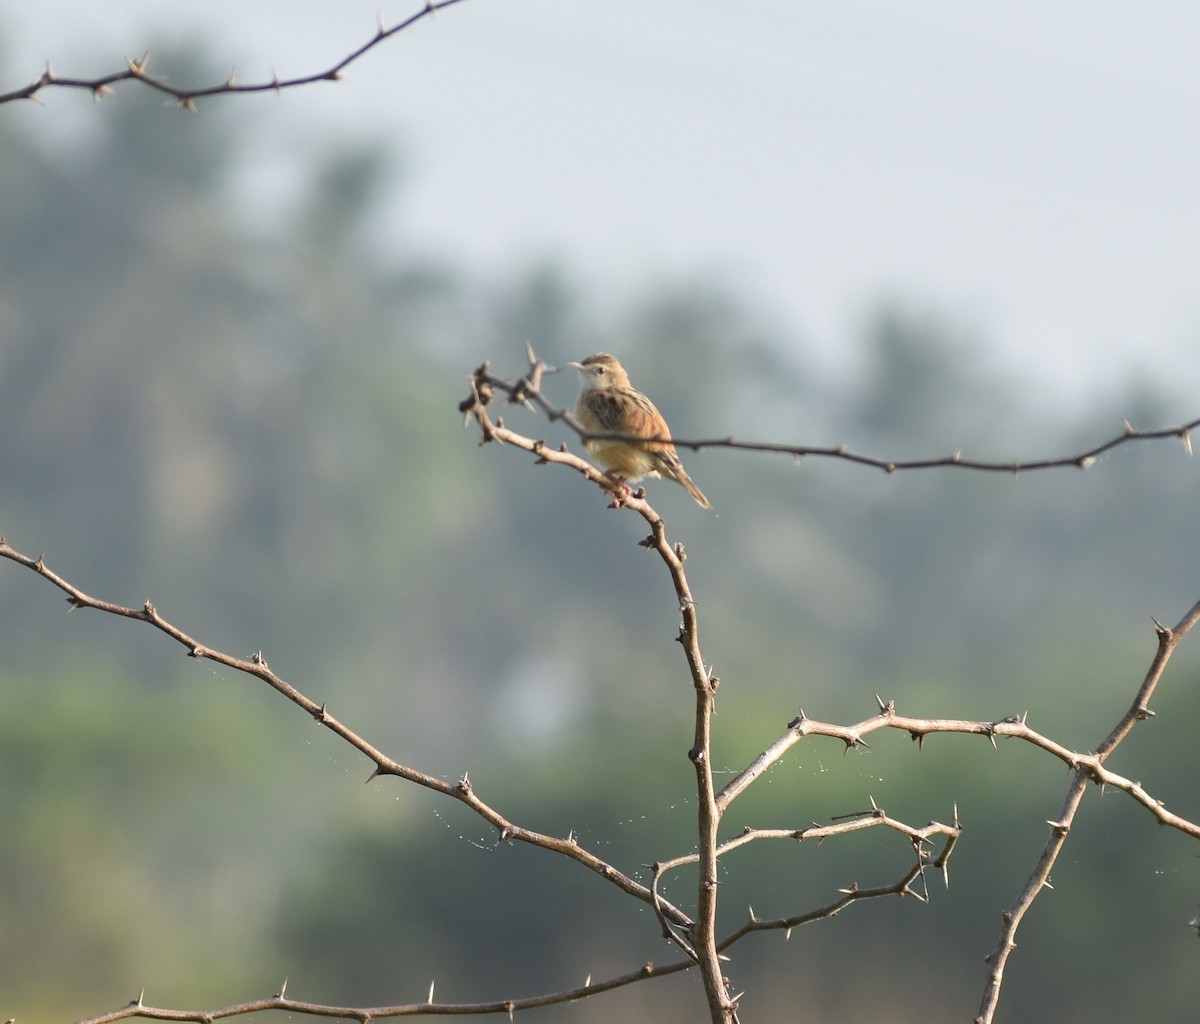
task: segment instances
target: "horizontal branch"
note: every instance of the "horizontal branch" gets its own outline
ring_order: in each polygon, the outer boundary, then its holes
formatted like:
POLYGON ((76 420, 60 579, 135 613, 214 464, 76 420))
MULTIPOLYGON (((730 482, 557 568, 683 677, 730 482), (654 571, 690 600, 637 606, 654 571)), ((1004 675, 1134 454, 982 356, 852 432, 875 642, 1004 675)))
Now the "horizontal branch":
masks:
MULTIPOLYGON (((1192 452, 1191 433, 1200 426, 1200 417, 1176 426, 1155 430, 1141 430, 1126 422, 1121 433, 1084 451, 1070 455, 1042 457, 1021 461, 988 461, 965 458, 960 450, 946 456, 904 460, 892 459, 855 452, 844 445, 819 446, 772 442, 741 441, 732 436, 705 439, 667 438, 649 438, 609 432, 599 433, 586 430, 569 410, 551 403, 540 390, 541 374, 555 370, 533 360, 530 352, 531 361, 536 362, 537 372, 512 381, 490 374, 490 363, 481 364, 472 377, 474 392, 486 405, 497 390, 505 393, 508 402, 522 405, 531 410, 539 406, 552 422, 563 421, 582 441, 619 440, 640 443, 669 440, 679 449, 721 448, 752 452, 788 455, 796 459, 810 457, 838 459, 892 473, 903 470, 954 468, 1009 474, 1060 468, 1088 469, 1099 456, 1129 442, 1176 438, 1182 441, 1189 456, 1192 452)), ((469 400, 459 408, 467 412, 469 400)))
POLYGON ((517 1011, 572 1002, 648 979, 668 976, 692 968, 692 961, 686 960, 660 966, 648 962, 636 970, 599 982, 589 979, 584 985, 559 992, 530 997, 474 1003, 446 1003, 433 1001, 433 986, 426 1002, 369 1007, 338 1006, 301 1001, 286 997, 286 980, 280 993, 273 996, 209 1010, 181 1010, 151 1007, 144 1004, 144 994, 123 1007, 77 1022, 77 1024, 106 1024, 125 1019, 138 1018, 211 1024, 218 1020, 274 1010, 327 1018, 345 1018, 365 1023, 377 1019, 414 1016, 506 1014, 510 1017, 517 1011))
POLYGON ((325 70, 283 80, 276 75, 266 82, 241 84, 232 70, 224 82, 197 89, 184 89, 148 72, 148 54, 136 60, 127 58, 124 70, 93 78, 83 78, 59 76, 48 63, 43 73, 27 86, 0 95, 0 104, 25 99, 35 99, 40 92, 51 87, 90 91, 95 99, 99 100, 112 91, 112 86, 125 81, 135 81, 174 98, 184 109, 195 110, 195 100, 213 96, 229 94, 275 92, 319 82, 335 82, 341 80, 344 70, 381 43, 438 11, 462 2, 462 0, 429 0, 423 8, 403 21, 389 28, 380 19, 375 36, 325 70))
POLYGON ((841 725, 810 719, 802 713, 788 725, 787 730, 729 782, 716 797, 722 812, 794 745, 809 736, 822 736, 840 740, 848 749, 866 745, 865 737, 883 728, 904 731, 921 744, 931 734, 948 733, 983 736, 994 744, 997 736, 1022 740, 1051 754, 1073 770, 1084 769, 1093 782, 1123 791, 1152 813, 1159 822, 1200 840, 1200 825, 1167 810, 1164 804, 1149 794, 1140 784, 1109 770, 1104 764, 1105 754, 1074 751, 1030 727, 1025 716, 1012 716, 996 721, 916 718, 897 714, 893 703, 889 702, 873 717, 851 725, 841 725))

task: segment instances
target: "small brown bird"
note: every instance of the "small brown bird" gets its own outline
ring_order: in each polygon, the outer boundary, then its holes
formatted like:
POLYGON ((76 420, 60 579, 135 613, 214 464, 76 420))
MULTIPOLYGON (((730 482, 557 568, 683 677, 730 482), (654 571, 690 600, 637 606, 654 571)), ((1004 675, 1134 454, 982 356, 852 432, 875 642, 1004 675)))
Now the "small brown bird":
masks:
POLYGON ((646 476, 668 478, 682 485, 701 507, 715 511, 703 492, 696 486, 683 468, 664 417, 649 399, 631 385, 628 374, 616 358, 607 353, 596 353, 579 362, 569 363, 582 374, 582 386, 576 408, 576 418, 588 433, 611 433, 658 439, 640 443, 617 439, 591 439, 586 442, 587 449, 605 469, 606 475, 623 482, 635 482, 646 476))

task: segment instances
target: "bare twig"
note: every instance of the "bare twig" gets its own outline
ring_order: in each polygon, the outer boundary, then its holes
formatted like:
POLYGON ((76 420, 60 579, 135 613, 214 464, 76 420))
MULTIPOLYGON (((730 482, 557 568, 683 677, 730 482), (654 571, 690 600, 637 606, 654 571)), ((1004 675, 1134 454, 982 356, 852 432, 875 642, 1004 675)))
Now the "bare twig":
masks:
MULTIPOLYGON (((393 760, 337 719, 330 712, 273 672, 260 652, 244 660, 201 643, 162 616, 150 601, 138 610, 93 597, 51 570, 41 555, 35 559, 14 549, 0 536, 0 556, 35 572, 67 594, 68 610, 87 608, 150 624, 183 646, 190 657, 211 661, 262 680, 371 760, 375 766, 371 777, 392 775, 462 802, 497 830, 498 842, 523 842, 564 856, 592 870, 628 894, 652 905, 659 918, 686 932, 695 926, 690 916, 670 902, 578 844, 576 837, 559 838, 517 826, 476 795, 472 784, 465 775, 455 785, 393 760)), ((373 1018, 427 1014, 467 1014, 507 1012, 577 1000, 645 979, 664 976, 695 966, 691 959, 662 967, 650 964, 608 981, 522 999, 511 999, 475 1004, 405 1004, 389 1007, 358 1008, 326 1006, 289 999, 282 995, 215 1010, 191 1011, 149 1008, 139 998, 122 1008, 84 1022, 94 1024, 134 1017, 206 1022, 273 1008, 320 1016, 353 1018, 365 1022, 373 1018)))
POLYGON ((500 441, 534 453, 540 461, 566 464, 611 493, 614 506, 624 506, 642 516, 652 531, 640 544, 657 552, 671 575, 682 618, 678 639, 684 650, 695 695, 694 740, 689 756, 695 768, 698 806, 698 841, 699 879, 696 920, 689 929, 686 944, 665 927, 666 933, 694 956, 703 979, 713 1024, 730 1024, 737 1020, 736 1005, 720 966, 717 932, 717 869, 720 815, 716 802, 711 760, 711 721, 715 691, 720 682, 705 666, 700 648, 698 611, 683 568, 687 556, 682 544, 673 544, 667 539, 665 522, 640 494, 629 494, 589 463, 565 450, 549 450, 544 442, 523 436, 505 427, 502 420, 492 421, 487 409, 494 394, 493 384, 507 393, 510 402, 528 406, 531 400, 558 418, 574 418, 548 404, 538 386, 545 367, 528 345, 529 372, 514 385, 491 377, 486 363, 472 376, 472 393, 459 407, 469 421, 473 417, 481 430, 481 443, 500 441))
POLYGON ((648 979, 668 976, 693 967, 692 961, 686 960, 663 966, 647 963, 634 971, 599 982, 589 980, 587 984, 547 995, 474 1003, 440 1003, 429 1000, 425 1002, 371 1007, 336 1006, 295 1000, 282 994, 210 1010, 180 1010, 146 1006, 141 997, 120 1008, 77 1022, 77 1024, 107 1024, 124 1019, 139 1018, 212 1024, 216 1020, 275 1010, 326 1018, 346 1018, 367 1024, 371 1020, 399 1017, 451 1015, 507 1014, 510 1018, 518 1011, 572 1002, 648 979))
MULTIPOLYGON (((1085 753, 1072 750, 1030 727, 1025 716, 1012 716, 996 721, 916 718, 897 714, 890 702, 876 715, 857 723, 842 725, 814 720, 802 714, 788 724, 786 731, 725 785, 716 798, 722 812, 757 779, 799 742, 809 736, 821 736, 840 740, 848 749, 863 745, 865 737, 880 729, 893 729, 905 732, 921 743, 930 735, 943 733, 984 736, 994 745, 996 736, 1022 740, 1056 757, 1074 771, 1082 772, 1086 781, 1119 789, 1147 809, 1159 822, 1200 840, 1200 825, 1167 810, 1163 802, 1155 798, 1138 783, 1109 770, 1103 763, 1109 752, 1085 753)), ((1144 702, 1148 694, 1135 701, 1135 707, 1144 702)))
MULTIPOLYGON (((829 918, 860 901, 890 896, 914 896, 924 902, 928 899, 927 889, 919 893, 912 884, 923 877, 927 868, 939 869, 946 880, 949 857, 963 829, 955 814, 955 824, 950 826, 934 822, 922 829, 915 829, 888 817, 877 807, 875 813, 858 819, 854 824, 860 827, 883 825, 905 833, 912 842, 916 856, 914 865, 893 885, 864 888, 854 885, 841 890, 841 895, 827 905, 802 914, 768 920, 759 919, 751 912, 747 921, 721 942, 720 949, 724 950, 749 934, 769 930, 783 930, 788 938, 795 928, 829 918), (945 835, 946 840, 940 853, 932 858, 925 847, 932 835, 945 835)), ((817 826, 799 831, 801 835, 773 830, 748 830, 744 835, 745 842, 760 838, 793 838, 801 840, 819 835, 827 830, 817 826)))
POLYGON ((283 80, 276 75, 270 81, 241 84, 233 71, 223 83, 196 89, 184 89, 148 72, 149 54, 137 59, 126 59, 126 68, 94 79, 58 75, 48 63, 44 71, 27 86, 0 95, 0 104, 25 99, 35 99, 40 92, 51 87, 89 91, 97 101, 111 92, 114 85, 127 81, 134 81, 174 98, 182 108, 195 111, 197 99, 228 94, 275 92, 320 82, 335 82, 341 80, 345 69, 383 42, 442 9, 456 5, 463 0, 429 0, 420 10, 389 29, 380 21, 372 38, 325 70, 283 80))
MULTIPOLYGON (((561 420, 585 442, 599 439, 638 442, 670 440, 677 448, 696 450, 714 448, 787 455, 797 460, 807 457, 839 459, 891 473, 903 470, 955 468, 1007 474, 1061 468, 1089 469, 1099 456, 1130 442, 1176 438, 1182 441, 1188 454, 1192 454, 1191 433, 1200 426, 1200 418, 1175 426, 1154 430, 1142 430, 1125 422, 1121 433, 1086 450, 1075 454, 1018 461, 988 461, 964 458, 960 450, 946 456, 904 460, 890 459, 851 451, 845 445, 818 446, 773 442, 740 441, 732 436, 705 439, 647 438, 615 433, 588 432, 570 411, 549 401, 528 376, 512 381, 492 375, 487 363, 477 369, 472 379, 475 389, 483 387, 491 394, 498 390, 508 395, 508 400, 530 407, 531 401, 542 409, 552 422, 561 420)), ((542 365, 538 374, 547 369, 542 365)))
MULTIPOLYGON (((481 429, 481 443, 500 441, 537 454, 540 461, 566 464, 611 493, 614 506, 625 506, 643 517, 650 526, 651 534, 640 543, 658 553, 671 575, 683 621, 677 638, 684 650, 695 695, 694 740, 689 756, 695 768, 698 806, 698 841, 699 879, 696 916, 685 943, 664 926, 666 933, 694 956, 703 979, 713 1024, 730 1024, 737 1020, 736 1005, 721 969, 717 935, 717 855, 720 814, 716 805, 711 759, 711 723, 714 695, 720 681, 707 670, 700 651, 698 611, 683 568, 687 556, 682 545, 669 542, 663 519, 638 493, 630 495, 584 460, 564 450, 549 451, 543 442, 522 436, 504 426, 502 419, 493 422, 487 410, 497 384, 509 397, 509 401, 528 406, 531 399, 548 411, 552 410, 537 385, 545 367, 528 346, 529 371, 519 382, 511 385, 490 376, 486 362, 472 377, 472 394, 459 407, 467 418, 474 418, 481 429)), ((554 410, 555 417, 567 416, 560 410, 554 410)))
MULTIPOLYGON (((815 824, 799 829, 761 829, 746 827, 739 835, 720 844, 716 852, 720 858, 749 843, 762 840, 783 839, 799 842, 814 840, 818 843, 828 838, 875 827, 887 828, 907 836, 914 849, 915 863, 898 881, 890 885, 867 888, 852 887, 841 890, 842 895, 828 905, 804 913, 770 921, 761 920, 751 912, 749 921, 718 943, 718 951, 723 952, 748 934, 771 929, 784 929, 789 935, 793 928, 834 916, 850 905, 861 900, 886 896, 917 895, 911 887, 916 878, 922 878, 928 866, 941 870, 947 882, 948 858, 963 830, 956 813, 953 826, 933 822, 922 828, 916 828, 889 816, 872 802, 872 810, 847 816, 848 820, 825 826, 815 824), (946 840, 939 854, 932 858, 927 847, 934 835, 946 836, 946 840)), ((655 888, 660 877, 669 871, 698 862, 699 854, 689 854, 655 865, 655 888)), ((918 897, 925 901, 926 893, 918 897)))
POLYGON ((1157 687, 1177 645, 1200 619, 1200 602, 1196 602, 1173 629, 1155 622, 1158 639, 1157 651, 1131 706, 1097 751, 1092 762, 1081 758, 1074 771, 1059 817, 1049 822, 1050 834, 1031 873, 1016 900, 1003 914, 1001 932, 996 946, 987 959, 989 969, 976 1024, 989 1024, 994 1019, 1008 959, 1016 945, 1015 937, 1025 914, 1048 882, 1054 865, 1065 844, 1090 780, 1116 786, 1146 805, 1163 822, 1200 839, 1200 827, 1167 813, 1158 802, 1150 799, 1140 785, 1113 775, 1103 768, 1103 762, 1127 736, 1135 724, 1152 716, 1147 703, 1157 687))
MULTIPOLYGON (((262 680, 369 759, 375 766, 371 776, 394 776, 452 798, 464 804, 495 828, 499 842, 523 842, 564 856, 581 864, 636 898, 648 904, 656 902, 649 889, 579 844, 574 837, 560 838, 518 826, 476 795, 473 784, 465 776, 456 783, 451 783, 403 764, 389 757, 331 714, 326 704, 319 704, 272 671, 260 651, 248 659, 239 658, 203 644, 160 615, 152 603, 147 601, 141 609, 130 608, 92 597, 51 570, 42 557, 34 559, 13 549, 4 538, 0 538, 0 556, 31 569, 66 593, 70 609, 89 608, 150 624, 182 645, 190 657, 208 660, 262 680)), ((691 917, 659 896, 657 902, 678 926, 688 928, 692 926, 691 917)))
MULTIPOLYGON (((699 854, 655 868, 653 885, 648 889, 578 845, 574 837, 556 838, 517 826, 479 798, 466 776, 453 785, 388 757, 306 695, 272 671, 260 652, 245 660, 203 644, 162 616, 150 601, 138 610, 94 597, 50 569, 43 558, 24 555, 0 537, 0 556, 30 569, 65 593, 70 610, 88 608, 151 625, 183 646, 190 657, 208 660, 262 680, 374 762, 373 776, 394 775, 460 801, 498 830, 498 841, 520 841, 569 857, 601 875, 623 890, 651 904, 665 932, 689 954, 685 960, 661 966, 651 964, 603 982, 531 997, 469 1004, 419 1003, 370 1008, 323 1005, 291 999, 282 994, 218 1009, 192 1011, 149 1007, 140 998, 123 1007, 90 1019, 86 1024, 98 1024, 132 1017, 205 1022, 272 1009, 364 1021, 384 1017, 507 1012, 572 1001, 654 977, 662 977, 704 963, 693 943, 707 943, 718 1012, 728 1021, 736 1021, 736 1008, 720 970, 720 953, 750 934, 774 927, 789 928, 828 917, 850 903, 873 896, 907 894, 925 861, 890 886, 849 890, 828 906, 784 919, 782 923, 754 922, 719 940, 716 934, 716 886, 702 887, 700 897, 711 891, 711 927, 705 930, 658 892, 658 881, 664 870, 703 858, 699 854)), ((685 614, 680 636, 696 675, 705 681, 697 701, 698 729, 708 729, 711 713, 711 695, 719 681, 705 670, 699 655, 695 609, 683 570, 683 548, 668 546, 657 514, 636 497, 625 501, 656 524, 662 556, 669 557, 685 614)), ((874 811, 870 818, 787 833, 790 838, 820 838, 879 824, 907 834, 916 846, 938 832, 952 837, 937 862, 943 865, 959 827, 931 825, 919 830, 874 811)), ((713 876, 717 859, 754 839, 777 837, 770 830, 749 831, 718 846, 719 816, 706 757, 696 757, 698 788, 707 793, 709 853, 713 876)), ((537 451, 534 441, 514 436, 510 439, 531 451, 537 451)), ((702 732, 697 741, 707 754, 708 735, 702 732)), ((494 428, 508 440, 511 435, 502 428, 494 428)), ((596 472, 601 487, 609 481, 596 472)))

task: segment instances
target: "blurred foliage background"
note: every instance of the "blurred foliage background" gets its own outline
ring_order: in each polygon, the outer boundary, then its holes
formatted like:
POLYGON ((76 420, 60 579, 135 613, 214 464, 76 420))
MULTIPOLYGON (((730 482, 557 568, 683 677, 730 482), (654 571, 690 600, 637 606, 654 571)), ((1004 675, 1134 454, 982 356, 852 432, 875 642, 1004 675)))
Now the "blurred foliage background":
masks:
MULTIPOLYGON (((257 114, 233 99, 192 116, 129 88, 88 112, 88 131, 69 154, 49 149, 0 116, 0 532, 92 594, 136 606, 146 600, 205 643, 244 656, 261 649, 274 668, 394 757, 449 780, 468 772, 479 794, 520 824, 578 839, 629 872, 692 848, 691 700, 669 579, 637 542, 645 528, 576 478, 464 434, 456 408, 475 364, 519 374, 526 339, 552 364, 604 349, 618 353, 680 434, 845 445, 892 459, 950 453, 1009 460, 1070 453, 1134 425, 1164 427, 1196 416, 1195 389, 1167 375, 1140 378, 1068 416, 999 367, 976 325, 899 295, 878 299, 841 353, 817 352, 719 279, 686 271, 628 294, 596 294, 566 261, 551 259, 487 280, 372 229, 381 202, 406 172, 396 147, 326 129, 295 153, 296 198, 287 220, 263 225, 238 196, 257 114)), ((651 914, 586 873, 535 850, 504 845, 457 806, 369 773, 366 763, 264 687, 187 657, 153 630, 86 612, 64 618, 62 594, 13 564, 0 565, 0 1015, 31 1024, 93 1014, 145 993, 152 1005, 213 1007, 271 993, 356 1005, 422 1000, 432 978, 447 1002, 523 996, 673 958, 651 914)), ((874 713, 876 692, 913 715, 995 718, 1028 712, 1033 726, 1081 749, 1096 745, 1129 702, 1155 648, 1150 616, 1173 623, 1200 595, 1195 523, 1196 466, 1177 443, 1122 446, 1085 473, 876 472, 842 463, 706 451, 686 460, 722 516, 700 514, 680 488, 651 484, 650 495, 688 549, 705 650, 722 679, 715 751, 722 772, 738 771, 797 713, 850 722, 874 713)), ((729 964, 749 1020, 783 1019, 803 1004, 819 1020, 956 1021, 974 1013, 1001 914, 1030 870, 1067 784, 1060 764, 1014 743, 879 736, 860 754, 815 741, 798 748, 732 810, 725 824, 795 827, 878 804, 916 824, 960 814, 968 830, 931 902, 877 901, 810 928, 745 941, 729 964)), ((1004 1019, 1186 1020, 1195 1004, 1197 849, 1116 795, 1092 792, 1053 883, 1027 920, 1005 982, 1004 1019)), ((892 882, 911 857, 900 838, 872 832, 816 847, 759 843, 725 864, 724 922, 793 913, 831 900, 839 887, 892 882)), ((1193 743, 1199 658, 1193 640, 1178 653, 1154 710, 1112 763, 1187 816, 1200 815, 1193 743)), ((540 1021, 695 1020, 703 1002, 696 980, 680 976, 539 1014, 540 1021)), ((512 409, 509 424, 558 443, 566 431, 512 409)), ((578 383, 569 373, 547 379, 552 398, 572 403, 578 383)), ((681 873, 667 893, 686 904, 691 877, 681 873)))

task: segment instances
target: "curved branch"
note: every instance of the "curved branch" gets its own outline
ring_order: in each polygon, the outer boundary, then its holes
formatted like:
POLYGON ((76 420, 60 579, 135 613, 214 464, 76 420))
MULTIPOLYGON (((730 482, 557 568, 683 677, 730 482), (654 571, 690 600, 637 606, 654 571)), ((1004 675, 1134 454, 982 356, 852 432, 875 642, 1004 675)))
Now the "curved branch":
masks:
MULTIPOLYGON (((208 660, 262 680, 369 759, 375 766, 372 776, 395 776, 461 802, 494 827, 501 842, 519 841, 562 855, 588 868, 630 895, 648 904, 656 903, 648 888, 580 845, 574 837, 560 838, 518 826, 477 796, 470 781, 465 775, 456 783, 450 783, 392 759, 332 715, 324 703, 319 704, 272 671, 260 650, 249 659, 239 658, 203 644, 160 615, 149 600, 141 609, 129 608, 88 595, 47 567, 43 556, 34 559, 14 549, 0 536, 0 556, 29 568, 66 593, 70 610, 89 608, 150 624, 186 648, 190 657, 208 660)), ((692 927, 692 919, 683 911, 658 897, 658 901, 676 924, 685 928, 692 927)))
MULTIPOLYGON (((925 903, 928 899, 927 887, 922 893, 912 886, 919 877, 923 880, 925 870, 931 867, 940 869, 948 885, 948 859, 962 831, 957 819, 952 827, 933 822, 924 829, 916 829, 889 818, 876 808, 870 818, 862 819, 871 824, 883 824, 909 835, 916 852, 916 861, 895 884, 888 886, 861 888, 856 884, 840 891, 842 895, 825 906, 803 914, 768 920, 759 919, 750 908, 749 920, 722 941, 719 948, 725 950, 749 934, 769 930, 783 930, 788 938, 794 928, 836 916, 844 909, 860 901, 890 896, 913 896, 925 903), (947 840, 937 857, 929 856, 923 847, 934 834, 946 835, 947 840)), ((794 838, 789 832, 777 836, 773 830, 751 832, 751 838, 794 838)), ((810 830, 803 830, 806 837, 814 833, 810 830)))
POLYGON ((59 76, 48 63, 43 73, 27 86, 0 95, 0 104, 26 99, 35 99, 42 90, 54 87, 90 91, 95 99, 99 100, 112 91, 112 86, 125 81, 135 81, 174 98, 185 109, 194 111, 196 99, 226 94, 276 92, 324 81, 335 82, 340 80, 345 69, 381 43, 440 10, 458 4, 463 0, 428 0, 424 8, 388 29, 380 19, 375 36, 325 70, 288 79, 281 79, 276 75, 268 82, 244 84, 238 82, 233 71, 223 83, 198 89, 183 89, 147 72, 149 54, 137 60, 127 58, 125 70, 90 79, 59 76))
MULTIPOLYGON (((839 739, 848 749, 865 745, 864 737, 881 729, 893 729, 906 732, 921 745, 927 736, 940 733, 984 736, 994 744, 997 736, 1022 740, 1051 754, 1074 771, 1083 771, 1085 779, 1121 790, 1152 813, 1159 822, 1200 840, 1200 824, 1170 812, 1138 783, 1107 769, 1103 762, 1108 753, 1084 753, 1072 750, 1030 727, 1023 716, 1013 716, 997 721, 916 718, 897 714, 893 703, 887 703, 876 716, 848 726, 811 719, 802 713, 790 723, 784 733, 727 783, 716 798, 722 812, 798 742, 811 735, 839 739)), ((1159 668, 1160 675, 1165 662, 1159 668)))
MULTIPOLYGON (((819 843, 828 838, 868 828, 884 827, 908 836, 916 854, 915 864, 893 885, 862 889, 855 885, 841 891, 842 896, 825 906, 805 913, 771 921, 758 920, 751 907, 749 921, 716 945, 721 953, 749 933, 771 929, 784 929, 789 933, 795 927, 834 916, 841 910, 859 900, 890 895, 916 895, 925 902, 929 893, 918 894, 910 886, 929 867, 940 869, 948 886, 948 858, 963 831, 956 812, 953 826, 933 821, 923 828, 916 828, 890 816, 872 800, 872 809, 846 816, 847 820, 828 826, 814 824, 804 829, 762 829, 747 827, 737 836, 720 844, 716 855, 723 856, 742 846, 759 840, 783 839, 801 842, 814 839, 819 843), (926 848, 934 835, 946 836, 946 841, 937 857, 930 857, 926 848)), ((700 854, 692 853, 653 865, 655 892, 662 875, 668 871, 698 862, 700 854)), ((664 933, 689 951, 664 923, 664 933)))
MULTIPOLYGON (((736 1005, 721 969, 717 932, 718 876, 717 870, 720 815, 711 763, 711 720, 719 679, 705 666, 700 648, 698 611, 684 569, 686 553, 682 543, 671 544, 667 537, 665 523, 640 492, 626 495, 626 488, 562 447, 556 451, 549 450, 543 441, 526 437, 506 428, 500 418, 493 422, 487 409, 498 387, 508 395, 508 401, 532 409, 535 401, 553 418, 563 418, 585 437, 571 415, 550 405, 540 391, 541 378, 548 369, 527 343, 528 372, 514 385, 490 376, 486 362, 471 376, 472 394, 458 406, 468 422, 473 418, 481 429, 481 444, 493 441, 511 444, 537 455, 540 463, 555 462, 569 466, 610 493, 614 507, 626 507, 638 513, 651 527, 651 534, 639 543, 657 552, 671 575, 682 618, 677 640, 684 650, 695 696, 694 741, 688 755, 696 771, 699 880, 696 919, 683 940, 664 924, 664 934, 694 957, 701 973, 713 1024, 733 1024, 737 1021, 736 1005)), ((655 902, 661 898, 652 885, 655 902)))

